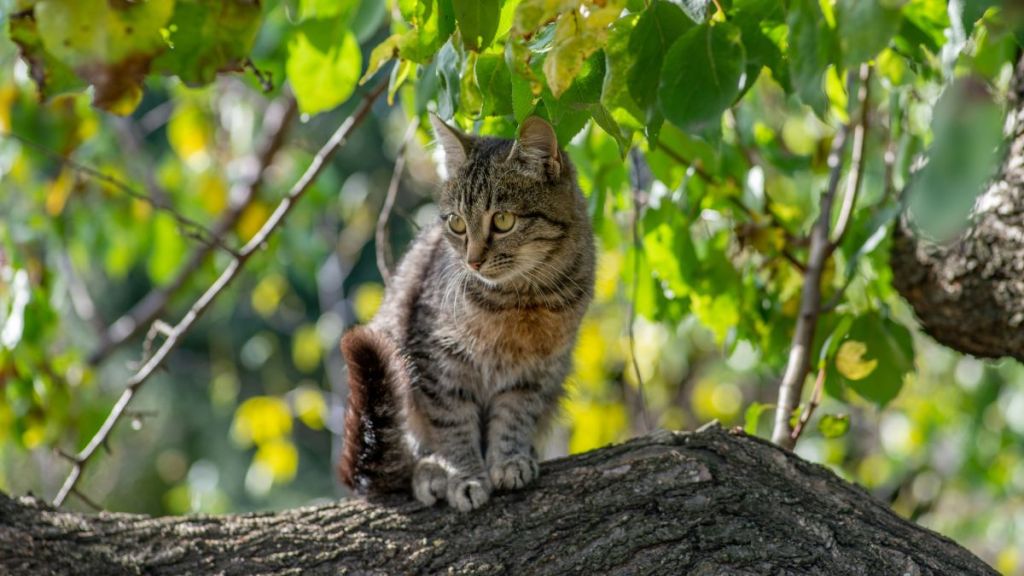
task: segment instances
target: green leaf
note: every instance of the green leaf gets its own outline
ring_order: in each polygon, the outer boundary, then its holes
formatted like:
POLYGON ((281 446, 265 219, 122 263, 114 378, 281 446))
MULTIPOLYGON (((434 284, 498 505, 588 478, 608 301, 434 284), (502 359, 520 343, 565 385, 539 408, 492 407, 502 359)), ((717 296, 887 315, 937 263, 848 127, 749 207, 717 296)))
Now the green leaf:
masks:
POLYGON ((645 120, 643 112, 629 93, 629 75, 635 63, 635 55, 629 48, 631 34, 638 20, 637 15, 629 15, 614 22, 611 27, 605 47, 606 71, 602 88, 601 103, 608 109, 623 108, 641 123, 645 120))
POLYGON ((934 139, 928 151, 928 163, 918 174, 910 189, 909 206, 914 225, 929 236, 943 240, 953 237, 968 224, 968 217, 977 196, 994 173, 1002 156, 999 150, 1003 143, 1003 110, 993 99, 985 85, 977 79, 963 78, 948 87, 934 108, 932 128, 934 139))
POLYGON ((173 277, 179 266, 183 261, 187 251, 185 241, 174 219, 167 214, 161 212, 154 215, 153 222, 153 246, 147 264, 147 270, 152 281, 158 285, 166 284, 173 277))
POLYGON ((455 19, 461 32, 463 43, 466 49, 474 51, 481 51, 490 45, 494 38, 497 30, 501 11, 501 0, 451 0, 454 12, 455 19))
POLYGON ((74 2, 55 0, 42 0, 34 4, 34 15, 38 32, 46 51, 74 71, 78 77, 92 85, 94 90, 94 105, 122 115, 130 113, 142 98, 141 84, 153 59, 167 47, 160 31, 168 24, 174 8, 174 0, 153 0, 142 3, 112 3, 105 0, 81 0, 74 2))
POLYGON ((791 79, 798 96, 820 116, 824 116, 828 106, 828 99, 824 89, 824 79, 828 66, 834 61, 835 47, 835 38, 825 19, 817 0, 797 0, 792 3, 788 19, 790 34, 790 67, 791 79))
POLYGON ((477 60, 475 70, 476 78, 483 100, 482 114, 486 116, 493 115, 505 115, 513 113, 513 89, 511 76, 508 68, 502 56, 490 54, 481 54, 477 60))
POLYGON ((898 30, 902 19, 898 6, 893 6, 891 2, 883 2, 879 0, 839 0, 836 7, 839 39, 843 63, 849 67, 874 58, 889 42, 898 30))
POLYGON ((775 408, 775 404, 766 404, 758 402, 754 402, 750 404, 745 412, 744 421, 744 431, 749 435, 756 435, 758 432, 758 426, 761 418, 764 413, 775 408))
POLYGON ((634 55, 633 65, 628 74, 628 85, 629 93, 640 107, 648 114, 653 111, 657 96, 663 62, 670 46, 685 33, 694 27, 694 23, 678 7, 663 0, 655 0, 641 15, 630 35, 628 51, 634 55))
POLYGON ((361 68, 361 53, 355 37, 339 19, 329 20, 310 20, 302 23, 288 44, 288 55, 286 65, 286 72, 295 94, 299 109, 304 114, 314 114, 331 109, 348 99, 355 89, 361 68))
POLYGON ((10 38, 17 45, 22 59, 28 64, 30 74, 36 85, 41 100, 46 100, 53 96, 67 92, 84 88, 87 84, 75 75, 74 71, 66 64, 59 60, 46 50, 39 35, 35 18, 29 13, 13 14, 8 21, 10 38))
POLYGON ((832 395, 846 386, 862 397, 883 407, 898 395, 903 385, 904 379, 914 368, 914 351, 911 333, 907 328, 873 311, 854 319, 848 331, 838 344, 827 373, 826 385, 832 395), (828 379, 836 380, 830 385, 828 379))
POLYGON ((658 94, 661 110, 666 119, 682 128, 695 130, 704 126, 717 124, 723 112, 729 108, 741 91, 745 67, 745 55, 738 28, 726 23, 721 23, 714 26, 702 25, 692 29, 675 42, 665 57, 658 94))
POLYGON ((246 0, 179 0, 167 28, 166 37, 168 49, 153 62, 153 70, 169 75, 176 75, 188 84, 195 85, 212 82, 219 71, 240 70, 243 62, 248 56, 261 23, 261 13, 259 5, 246 0))
POLYGON ((840 438, 848 433, 850 426, 850 420, 849 415, 843 414, 831 415, 833 414, 827 414, 822 416, 818 423, 818 430, 825 438, 840 438))
POLYGON ((459 55, 450 39, 442 48, 437 56, 438 104, 437 114, 444 120, 451 120, 459 106, 460 78, 461 63, 459 55))

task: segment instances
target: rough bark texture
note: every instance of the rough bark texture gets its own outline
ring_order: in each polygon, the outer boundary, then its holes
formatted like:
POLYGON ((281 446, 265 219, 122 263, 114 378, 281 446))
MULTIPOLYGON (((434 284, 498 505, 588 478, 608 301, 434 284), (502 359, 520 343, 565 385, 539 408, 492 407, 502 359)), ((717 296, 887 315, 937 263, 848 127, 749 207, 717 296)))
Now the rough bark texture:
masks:
POLYGON ((925 331, 938 341, 959 351, 982 357, 1011 357, 1024 361, 1024 59, 1015 74, 1009 112, 1011 127, 1007 157, 994 181, 978 200, 971 227, 952 243, 937 245, 915 237, 905 224, 897 225, 891 256, 895 287, 912 305, 925 331))
POLYGON ((57 511, 37 499, 0 497, 0 574, 402 574, 413 573, 492 574, 891 575, 988 575, 996 572, 954 542, 904 520, 856 486, 765 441, 713 427, 695 434, 663 433, 542 465, 541 481, 530 489, 498 496, 479 511, 464 515, 441 507, 427 509, 402 497, 373 503, 354 501, 267 514, 154 518, 122 514, 87 515, 57 511))

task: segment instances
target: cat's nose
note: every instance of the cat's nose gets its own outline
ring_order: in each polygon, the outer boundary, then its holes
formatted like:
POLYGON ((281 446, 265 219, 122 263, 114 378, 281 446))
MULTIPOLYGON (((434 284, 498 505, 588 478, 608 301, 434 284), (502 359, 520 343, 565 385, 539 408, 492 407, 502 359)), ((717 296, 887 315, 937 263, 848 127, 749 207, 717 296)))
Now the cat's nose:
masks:
POLYGON ((482 259, 478 260, 468 260, 467 262, 470 267, 474 270, 479 270, 482 264, 482 259))

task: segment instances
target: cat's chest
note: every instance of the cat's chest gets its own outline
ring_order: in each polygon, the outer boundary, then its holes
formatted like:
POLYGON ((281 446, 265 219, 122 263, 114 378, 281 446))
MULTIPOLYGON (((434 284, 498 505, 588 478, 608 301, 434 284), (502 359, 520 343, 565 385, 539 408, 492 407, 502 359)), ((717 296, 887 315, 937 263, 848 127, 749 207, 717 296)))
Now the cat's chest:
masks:
POLYGON ((509 369, 530 364, 563 354, 573 342, 578 321, 571 311, 554 311, 543 308, 522 310, 515 309, 496 312, 478 312, 466 314, 458 325, 458 331, 454 336, 459 339, 462 346, 479 364, 499 369, 509 369))

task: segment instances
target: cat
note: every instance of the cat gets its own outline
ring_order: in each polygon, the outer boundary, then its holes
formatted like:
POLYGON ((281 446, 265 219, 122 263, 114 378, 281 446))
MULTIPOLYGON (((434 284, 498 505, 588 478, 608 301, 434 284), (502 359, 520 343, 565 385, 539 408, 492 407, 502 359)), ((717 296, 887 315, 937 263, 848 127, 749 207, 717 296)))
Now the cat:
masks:
POLYGON ((488 500, 492 490, 518 489, 534 481, 540 473, 534 443, 557 411, 579 326, 593 295, 595 260, 594 240, 585 200, 576 181, 575 169, 559 146, 552 127, 538 116, 525 119, 515 140, 467 135, 432 115, 431 120, 445 159, 446 176, 438 201, 440 220, 421 231, 400 263, 386 291, 382 307, 369 324, 348 331, 340 344, 347 364, 350 391, 345 420, 345 441, 339 472, 344 482, 358 493, 409 491, 428 507, 442 500, 462 512, 478 508, 488 500))

